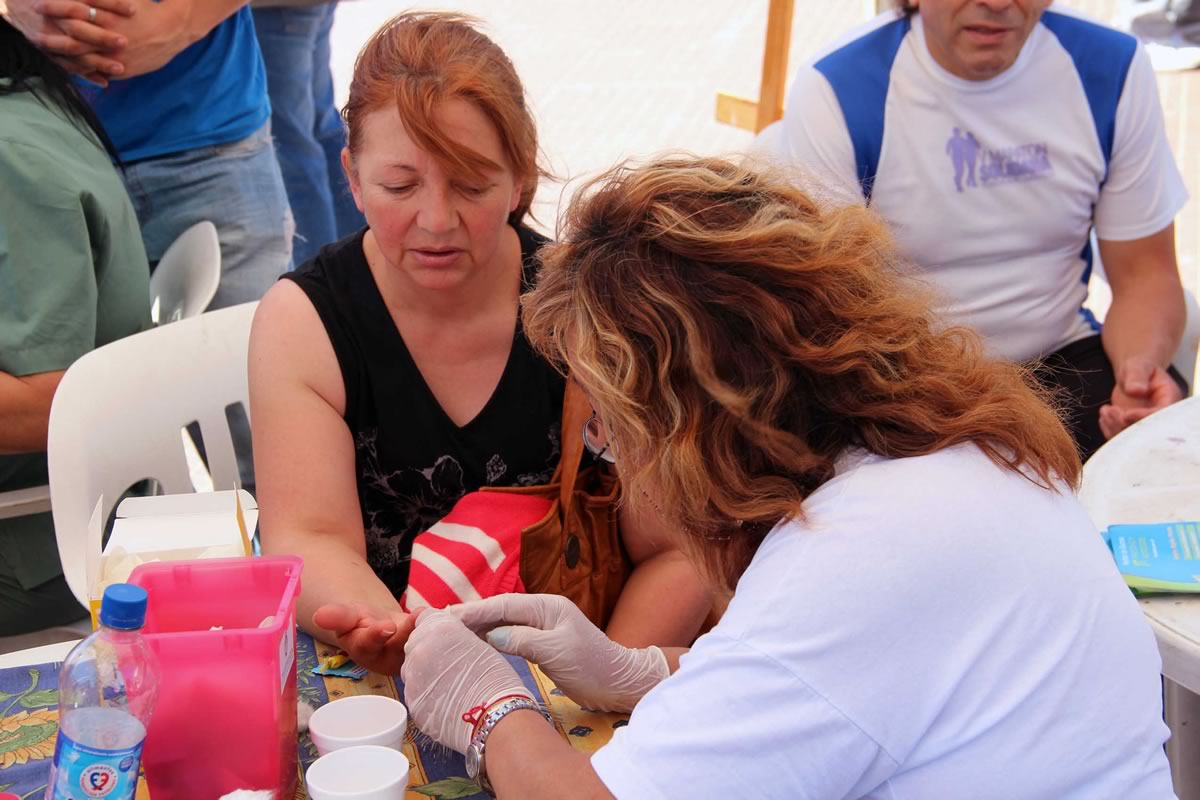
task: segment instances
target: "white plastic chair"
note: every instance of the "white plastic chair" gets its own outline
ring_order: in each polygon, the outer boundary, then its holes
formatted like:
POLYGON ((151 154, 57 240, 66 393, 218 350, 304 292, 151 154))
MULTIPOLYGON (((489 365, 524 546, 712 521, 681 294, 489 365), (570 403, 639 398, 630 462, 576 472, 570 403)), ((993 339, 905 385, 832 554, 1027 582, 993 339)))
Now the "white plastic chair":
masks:
POLYGON ((188 228, 170 246, 159 261, 150 278, 151 318, 156 326, 196 316, 204 312, 218 289, 221 271, 221 259, 217 229, 211 222, 203 221, 188 228))
POLYGON ((48 486, 37 486, 30 488, 0 492, 0 520, 45 512, 50 510, 50 495, 48 486))
POLYGON ((103 495, 102 519, 107 519, 123 491, 147 477, 158 481, 167 495, 194 491, 184 450, 184 427, 198 421, 214 487, 227 490, 241 484, 227 415, 229 408, 240 404, 249 418, 247 356, 250 327, 257 303, 249 303, 200 315, 113 342, 83 356, 68 369, 56 392, 50 413, 48 455, 52 508, 63 573, 74 595, 86 606, 85 562, 87 526, 96 502, 103 495))
POLYGON ((1200 350, 1200 306, 1194 293, 1185 289, 1186 316, 1184 333, 1179 347, 1172 359, 1172 364, 1188 382, 1190 391, 1195 395, 1196 389, 1196 373, 1197 355, 1200 350))
MULTIPOLYGON (((221 259, 217 231, 212 222, 204 221, 187 228, 169 247, 150 278, 151 320, 156 326, 196 316, 204 312, 217 291, 220 279, 221 259)), ((0 520, 51 511, 49 486, 39 486, 0 493, 0 520)))

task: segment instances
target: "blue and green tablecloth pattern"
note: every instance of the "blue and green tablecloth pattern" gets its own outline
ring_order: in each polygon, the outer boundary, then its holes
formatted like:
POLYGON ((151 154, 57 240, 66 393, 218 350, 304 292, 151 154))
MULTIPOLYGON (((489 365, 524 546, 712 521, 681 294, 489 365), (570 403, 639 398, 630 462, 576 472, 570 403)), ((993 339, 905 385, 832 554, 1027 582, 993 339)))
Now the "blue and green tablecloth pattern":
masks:
MULTIPOLYGON (((27 800, 40 800, 44 794, 58 730, 57 696, 59 663, 0 669, 0 791, 12 792, 27 800)), ((430 742, 426 737, 412 735, 412 725, 403 750, 412 764, 408 800, 463 800, 486 797, 474 782, 465 777, 464 757, 430 742)), ((614 729, 628 722, 625 716, 585 712, 565 697, 543 674, 520 659, 509 659, 532 694, 552 711, 561 732, 575 748, 590 754, 609 740, 614 729)), ((403 688, 399 681, 371 674, 358 683, 344 678, 321 678, 310 671, 317 666, 319 657, 333 651, 302 632, 297 637, 297 686, 299 699, 315 707, 350 694, 379 694, 403 699, 403 688)), ((316 749, 306 733, 298 741, 300 775, 317 757, 316 749)), ((296 800, 305 798, 302 779, 296 800)), ((148 797, 143 787, 137 797, 148 797)))

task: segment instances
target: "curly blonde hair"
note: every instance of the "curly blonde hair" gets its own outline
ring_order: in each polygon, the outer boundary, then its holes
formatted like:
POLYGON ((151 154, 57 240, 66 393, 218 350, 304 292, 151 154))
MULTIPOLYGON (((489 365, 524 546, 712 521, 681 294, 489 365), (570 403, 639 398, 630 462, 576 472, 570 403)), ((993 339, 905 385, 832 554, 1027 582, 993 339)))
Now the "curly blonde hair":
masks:
POLYGON ((1081 468, 1076 449, 1043 391, 1023 367, 986 358, 977 334, 962 328, 944 328, 931 313, 929 298, 902 277, 888 232, 876 215, 856 205, 827 210, 786 177, 722 159, 671 156, 637 167, 621 165, 581 189, 566 213, 559 243, 544 248, 539 286, 524 298, 523 323, 529 342, 583 385, 606 426, 629 497, 648 496, 668 522, 676 526, 717 586, 730 591, 766 534, 781 519, 802 517, 804 499, 833 476, 836 457, 857 446, 887 457, 917 456, 972 441, 995 462, 1048 488, 1077 482, 1081 468))

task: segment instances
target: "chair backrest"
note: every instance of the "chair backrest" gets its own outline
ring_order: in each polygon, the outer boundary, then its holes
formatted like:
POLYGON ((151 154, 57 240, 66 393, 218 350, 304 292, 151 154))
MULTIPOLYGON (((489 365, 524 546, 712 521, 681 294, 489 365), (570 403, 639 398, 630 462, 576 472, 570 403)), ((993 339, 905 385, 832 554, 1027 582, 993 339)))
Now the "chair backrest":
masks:
POLYGON ((211 222, 203 221, 188 228, 171 244, 150 276, 151 315, 155 326, 196 316, 204 312, 217 291, 221 273, 221 259, 217 229, 211 222))
POLYGON ((49 486, 36 486, 29 488, 0 492, 0 520, 18 517, 50 511, 49 486))
POLYGON ((1190 392, 1195 395, 1197 376, 1196 372, 1197 356, 1200 345, 1200 306, 1194 293, 1189 290, 1185 290, 1186 315, 1184 331, 1180 345, 1172 359, 1172 364, 1188 382, 1190 392))
POLYGON ((193 492, 183 445, 183 428, 198 422, 214 487, 225 490, 239 485, 239 472, 227 415, 240 404, 249 418, 247 356, 250 327, 257 303, 250 303, 205 314, 121 339, 84 355, 68 368, 55 394, 49 420, 48 460, 53 517, 64 574, 73 593, 86 605, 86 529, 96 501, 103 495, 102 519, 107 519, 120 495, 139 480, 156 479, 168 494, 193 492))

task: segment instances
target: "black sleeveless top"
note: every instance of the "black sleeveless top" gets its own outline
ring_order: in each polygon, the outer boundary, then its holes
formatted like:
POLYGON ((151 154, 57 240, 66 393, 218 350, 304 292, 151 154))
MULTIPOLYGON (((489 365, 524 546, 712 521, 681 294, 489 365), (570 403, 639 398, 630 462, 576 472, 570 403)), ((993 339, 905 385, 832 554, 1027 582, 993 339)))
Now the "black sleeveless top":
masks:
MULTIPOLYGON (((362 251, 365 230, 326 247, 296 271, 282 276, 297 283, 317 309, 338 360, 345 385, 345 420, 353 436, 356 453, 356 478, 365 534, 368 563, 397 597, 406 589, 413 538, 446 515, 464 494, 485 487, 547 484, 559 461, 561 412, 566 382, 550 365, 535 354, 524 337, 519 318, 510 355, 494 393, 476 417, 460 428, 447 416, 422 377, 386 307, 362 251)), ((535 253, 547 240, 529 229, 518 227, 523 264, 523 291, 533 287, 537 268, 535 253)))

